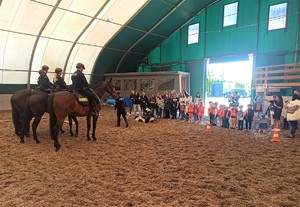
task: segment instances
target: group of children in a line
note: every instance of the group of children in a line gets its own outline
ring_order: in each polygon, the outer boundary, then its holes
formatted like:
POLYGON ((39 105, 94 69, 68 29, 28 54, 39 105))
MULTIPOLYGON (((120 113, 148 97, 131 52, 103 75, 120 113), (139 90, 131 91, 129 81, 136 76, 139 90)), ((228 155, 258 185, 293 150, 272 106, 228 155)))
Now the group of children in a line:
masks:
MULTIPOLYGON (((208 113, 210 124, 213 126, 221 126, 224 128, 233 129, 244 130, 250 131, 252 128, 255 115, 255 111, 252 104, 248 104, 246 110, 242 105, 238 106, 237 106, 231 103, 229 107, 224 105, 220 105, 218 109, 218 103, 209 102, 208 113)), ((260 132, 264 132, 267 130, 268 126, 268 121, 265 115, 263 113, 259 118, 259 123, 258 127, 260 132)))

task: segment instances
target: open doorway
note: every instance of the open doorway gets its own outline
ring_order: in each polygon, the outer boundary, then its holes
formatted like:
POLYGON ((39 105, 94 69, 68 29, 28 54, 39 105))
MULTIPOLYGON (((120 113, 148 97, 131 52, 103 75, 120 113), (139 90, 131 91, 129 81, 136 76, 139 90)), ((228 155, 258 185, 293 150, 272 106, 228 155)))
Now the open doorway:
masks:
POLYGON ((218 102, 218 104, 229 106, 229 102, 228 100, 232 95, 236 91, 240 97, 239 104, 245 106, 251 103, 251 85, 252 81, 253 61, 253 55, 249 54, 233 61, 229 61, 225 59, 218 60, 208 59, 206 67, 206 96, 205 101, 206 107, 210 101, 214 102, 218 102))

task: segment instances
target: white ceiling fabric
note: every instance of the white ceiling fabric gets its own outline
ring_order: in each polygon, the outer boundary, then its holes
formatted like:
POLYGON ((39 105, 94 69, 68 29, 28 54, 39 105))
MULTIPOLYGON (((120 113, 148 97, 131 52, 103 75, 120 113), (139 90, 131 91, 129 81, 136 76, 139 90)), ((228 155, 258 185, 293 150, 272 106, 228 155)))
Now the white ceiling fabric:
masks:
POLYGON ((149 0, 4 0, 0 7, 0 83, 5 84, 36 84, 41 66, 45 64, 50 67, 48 76, 52 80, 54 68, 59 67, 64 69, 66 83, 70 84, 70 75, 75 69, 76 62, 81 62, 85 64, 86 68, 85 72, 89 82, 91 73, 97 58, 102 49, 108 42, 149 0))

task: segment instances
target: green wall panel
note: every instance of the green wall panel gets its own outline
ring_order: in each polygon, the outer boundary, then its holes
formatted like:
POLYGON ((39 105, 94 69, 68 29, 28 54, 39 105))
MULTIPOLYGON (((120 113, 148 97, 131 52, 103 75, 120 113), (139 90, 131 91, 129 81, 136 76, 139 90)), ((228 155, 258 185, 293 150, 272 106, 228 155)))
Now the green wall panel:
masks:
POLYGON ((180 31, 177 31, 177 32, 164 42, 161 47, 162 57, 162 62, 172 62, 179 61, 180 59, 180 51, 181 47, 180 42, 180 31))
POLYGON ((268 31, 268 16, 269 6, 272 5, 287 2, 282 0, 265 0, 261 2, 260 10, 260 14, 259 39, 259 43, 258 52, 263 53, 277 51, 291 51, 295 50, 295 46, 297 22, 297 16, 298 8, 296 0, 292 0, 288 1, 288 9, 287 28, 268 31))
POLYGON ((299 34, 297 37, 297 28, 299 30, 299 23, 298 14, 299 6, 297 0, 238 0, 239 4, 237 25, 223 27, 223 13, 224 5, 235 2, 234 0, 222 0, 204 10, 179 30, 172 35, 148 55, 149 63, 159 63, 156 61, 161 60, 160 64, 177 61, 182 63, 181 69, 191 73, 191 92, 194 93, 199 90, 204 90, 204 87, 198 81, 203 79, 203 65, 199 64, 204 58, 218 58, 244 55, 250 53, 255 53, 256 61, 255 59, 256 66, 284 64, 294 63, 295 58, 300 63, 300 54, 294 53, 299 50, 300 39, 299 34), (284 2, 288 2, 288 7, 287 28, 283 29, 268 31, 268 20, 269 6, 284 2), (195 23, 200 23, 199 43, 187 45, 188 31, 188 26, 195 23))
POLYGON ((253 11, 257 10, 258 4, 258 0, 253 0, 249 1, 241 0, 237 2, 239 2, 238 9, 238 14, 237 25, 223 27, 223 13, 224 5, 235 2, 237 1, 225 0, 219 3, 215 4, 207 9, 207 15, 206 46, 206 54, 208 57, 221 56, 232 54, 252 52, 256 50, 257 16, 257 12, 246 12, 249 11, 253 11))

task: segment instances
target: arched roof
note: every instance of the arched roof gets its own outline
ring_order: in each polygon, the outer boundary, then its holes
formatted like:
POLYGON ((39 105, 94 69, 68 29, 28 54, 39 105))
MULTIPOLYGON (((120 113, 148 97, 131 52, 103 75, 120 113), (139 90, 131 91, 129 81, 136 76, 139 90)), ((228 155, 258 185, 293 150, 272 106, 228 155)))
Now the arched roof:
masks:
POLYGON ((124 72, 135 71, 140 61, 153 49, 203 9, 218 0, 203 0, 199 1, 191 0, 12 0, 0 0, 0 84, 35 84, 38 76, 38 72, 43 64, 47 64, 50 68, 50 74, 57 67, 63 68, 65 73, 65 80, 68 82, 77 62, 83 62, 86 67, 85 74, 92 74, 99 77, 108 72, 124 72))

